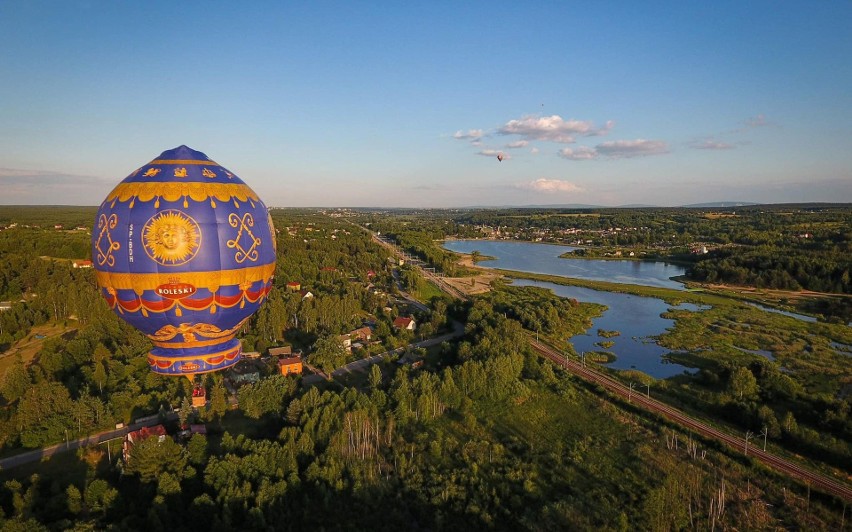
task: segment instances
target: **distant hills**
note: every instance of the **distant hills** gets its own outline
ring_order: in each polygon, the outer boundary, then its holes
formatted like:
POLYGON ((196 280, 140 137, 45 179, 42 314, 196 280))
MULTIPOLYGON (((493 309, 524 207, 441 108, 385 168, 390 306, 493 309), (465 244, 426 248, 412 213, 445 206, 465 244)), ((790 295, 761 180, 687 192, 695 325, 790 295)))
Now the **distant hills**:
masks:
POLYGON ((747 202, 711 202, 707 203, 703 203, 695 204, 683 205, 680 207, 689 208, 721 208, 740 207, 749 206, 760 205, 760 203, 747 202))
MULTIPOLYGON (((472 206, 467 208, 474 209, 609 209, 628 208, 632 209, 643 208, 662 208, 658 205, 642 204, 631 204, 615 206, 610 206, 583 204, 542 204, 534 205, 513 206, 509 205, 499 206, 472 206)), ((713 202, 684 205, 669 208, 723 208, 740 207, 760 205, 760 203, 746 202, 720 201, 722 202, 713 202)))

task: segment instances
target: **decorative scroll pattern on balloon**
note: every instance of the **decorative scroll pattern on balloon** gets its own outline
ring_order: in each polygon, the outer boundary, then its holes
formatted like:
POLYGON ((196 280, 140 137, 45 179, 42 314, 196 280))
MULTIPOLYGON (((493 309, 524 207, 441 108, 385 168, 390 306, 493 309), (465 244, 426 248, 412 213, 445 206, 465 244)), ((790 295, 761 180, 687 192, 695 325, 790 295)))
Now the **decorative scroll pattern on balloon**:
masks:
POLYGON ((240 264, 248 260, 255 262, 258 258, 259 254, 256 248, 261 244, 261 239, 257 237, 252 233, 251 229, 254 225, 254 220, 251 213, 246 213, 240 218, 236 213, 231 213, 228 218, 229 224, 235 228, 239 228, 236 237, 232 240, 227 240, 227 246, 232 249, 236 248, 237 250, 234 257, 236 262, 240 264), (247 239, 249 244, 248 249, 242 246, 241 240, 247 239))
POLYGON ((215 325, 206 323, 182 323, 176 327, 172 325, 166 325, 162 327, 153 335, 148 335, 153 341, 164 342, 171 340, 180 334, 185 342, 197 342, 197 336, 216 339, 235 334, 238 329, 246 322, 243 320, 237 325, 224 331, 215 325))
POLYGON ((96 259, 99 266, 114 266, 115 262, 115 257, 111 254, 120 248, 120 243, 112 240, 109 230, 115 229, 117 222, 117 214, 111 214, 108 219, 106 214, 101 214, 99 218, 98 225, 100 231, 95 246, 97 253, 96 259), (102 242, 106 237, 106 250, 102 250, 102 242))
POLYGON ((240 356, 242 351, 240 347, 231 348, 222 352, 193 358, 159 356, 151 354, 148 355, 148 362, 152 369, 158 373, 171 374, 178 372, 182 372, 187 373, 191 372, 205 372, 214 371, 228 365, 240 356), (206 368, 200 371, 203 365, 206 368))

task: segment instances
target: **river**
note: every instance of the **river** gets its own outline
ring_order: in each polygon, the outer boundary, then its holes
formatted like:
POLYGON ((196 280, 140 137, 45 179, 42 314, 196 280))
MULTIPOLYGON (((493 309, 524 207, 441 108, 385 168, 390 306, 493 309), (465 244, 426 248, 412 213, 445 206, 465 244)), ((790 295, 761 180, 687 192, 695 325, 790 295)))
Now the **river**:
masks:
MULTIPOLYGON (((529 280, 516 280, 512 283, 517 286, 535 286, 549 289, 559 296, 605 305, 607 309, 602 316, 595 319, 591 328, 585 333, 568 339, 578 353, 593 351, 609 352, 616 356, 616 360, 608 365, 617 369, 637 369, 657 378, 665 378, 688 371, 686 367, 669 362, 662 356, 670 352, 656 343, 655 337, 662 334, 674 324, 673 320, 662 318, 661 314, 668 310, 669 305, 660 299, 529 280), (598 336, 598 329, 620 332, 618 336, 607 338, 598 336), (604 348, 595 344, 601 342, 614 342, 610 348, 604 348)), ((459 253, 469 253, 475 250, 494 259, 479 262, 483 266, 593 280, 681 289, 683 285, 668 278, 686 273, 683 267, 657 262, 569 259, 558 258, 562 254, 576 247, 520 242, 481 240, 457 240, 445 242, 445 248, 459 253)))

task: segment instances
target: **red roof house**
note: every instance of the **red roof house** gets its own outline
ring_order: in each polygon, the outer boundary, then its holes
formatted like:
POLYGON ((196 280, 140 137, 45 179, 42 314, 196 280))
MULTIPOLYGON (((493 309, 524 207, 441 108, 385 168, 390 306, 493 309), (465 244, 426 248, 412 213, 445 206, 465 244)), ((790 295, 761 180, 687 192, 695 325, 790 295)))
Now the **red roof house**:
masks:
POLYGON ((399 329, 403 329, 407 330, 414 331, 416 327, 416 323, 414 319, 409 317, 397 317, 393 322, 393 327, 399 329))

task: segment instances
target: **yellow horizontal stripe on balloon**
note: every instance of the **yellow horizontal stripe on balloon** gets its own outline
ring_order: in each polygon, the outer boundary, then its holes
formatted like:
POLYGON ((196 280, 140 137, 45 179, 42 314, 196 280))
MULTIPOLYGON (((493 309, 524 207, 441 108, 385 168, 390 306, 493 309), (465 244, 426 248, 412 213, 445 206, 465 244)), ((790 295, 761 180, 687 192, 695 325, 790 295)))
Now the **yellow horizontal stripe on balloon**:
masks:
POLYGON ((167 348, 190 348, 203 347, 220 344, 231 340, 236 336, 236 332, 218 339, 188 342, 161 342, 152 340, 152 344, 158 347, 167 348))
POLYGON ((128 273, 120 272, 96 271, 97 282, 101 286, 118 290, 134 290, 139 296, 145 291, 152 291, 161 285, 171 283, 174 279, 178 279, 180 283, 187 283, 199 288, 205 288, 214 293, 222 286, 233 286, 260 281, 267 283, 274 274, 276 263, 270 264, 246 268, 205 272, 173 272, 151 273, 128 273))
POLYGON ((167 201, 176 201, 186 196, 198 202, 213 198, 226 202, 234 198, 245 202, 249 198, 259 202, 259 197, 251 188, 244 184, 228 183, 182 182, 132 182, 118 184, 106 198, 105 203, 117 199, 122 202, 127 201, 134 198, 139 201, 146 202, 156 198, 161 198, 167 201))
POLYGON ((220 166, 216 162, 209 160, 205 161, 195 160, 154 160, 150 162, 146 166, 158 164, 179 165, 195 165, 216 166, 220 166))

